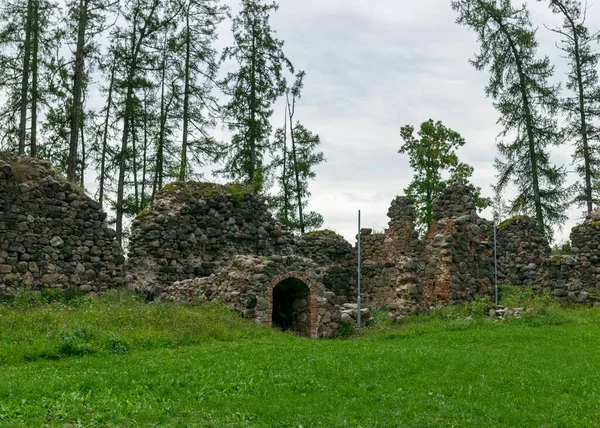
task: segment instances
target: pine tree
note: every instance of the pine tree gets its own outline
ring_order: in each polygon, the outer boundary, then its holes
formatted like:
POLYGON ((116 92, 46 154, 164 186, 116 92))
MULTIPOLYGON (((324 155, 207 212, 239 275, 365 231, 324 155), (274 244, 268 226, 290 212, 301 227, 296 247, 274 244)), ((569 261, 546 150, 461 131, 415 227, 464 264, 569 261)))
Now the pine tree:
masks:
POLYGON ((263 157, 268 146, 272 128, 269 120, 273 114, 272 106, 279 96, 284 95, 287 85, 283 73, 285 68, 293 73, 293 67, 282 51, 283 42, 277 39, 269 24, 270 13, 276 11, 279 6, 275 3, 266 4, 263 0, 241 0, 242 10, 233 21, 233 32, 235 43, 224 51, 222 59, 235 59, 239 66, 238 70, 227 75, 223 82, 226 94, 232 97, 224 108, 225 118, 230 129, 235 132, 227 151, 225 166, 221 172, 230 178, 250 183, 258 190, 262 189, 264 176, 263 157))
POLYGON ((295 150, 287 143, 286 128, 280 128, 276 130, 272 147, 273 157, 269 170, 281 171, 276 174, 276 181, 279 193, 268 197, 270 207, 279 221, 291 229, 303 233, 309 230, 319 229, 323 222, 322 215, 313 211, 306 213, 309 198, 311 194, 308 189, 309 180, 314 179, 316 175, 314 167, 325 161, 323 153, 317 150, 320 143, 320 137, 314 134, 304 127, 300 122, 296 122, 293 131, 295 138, 295 150))
POLYGON ((564 168, 552 165, 547 146, 561 144, 563 140, 555 115, 559 104, 557 94, 559 88, 547 82, 554 72, 548 58, 538 59, 536 55, 537 46, 536 33, 531 24, 528 11, 525 6, 518 8, 513 7, 510 0, 452 0, 452 8, 460 13, 456 23, 470 27, 477 33, 480 46, 480 51, 471 62, 479 71, 489 67, 490 79, 485 94, 493 98, 495 107, 500 114, 499 123, 503 126, 502 141, 498 143, 498 150, 503 159, 497 158, 495 164, 499 173, 496 189, 501 192, 511 181, 516 186, 517 196, 511 203, 512 212, 523 212, 534 215, 539 228, 551 237, 552 231, 551 226, 562 223, 566 218, 565 211, 568 204, 568 193, 564 187, 566 173, 564 168))
POLYGON ((28 147, 30 156, 38 156, 38 113, 45 103, 48 88, 56 71, 53 67, 55 53, 58 49, 62 33, 55 23, 58 6, 48 0, 5 0, 0 17, 0 89, 7 96, 0 113, 5 130, 2 140, 4 145, 17 150, 19 154, 25 154, 28 147))
POLYGON ((227 15, 228 8, 219 4, 219 0, 180 0, 183 25, 173 41, 176 59, 175 64, 182 88, 181 110, 180 117, 182 128, 181 152, 178 179, 184 182, 191 167, 188 157, 190 153, 198 164, 202 164, 205 159, 215 159, 219 152, 219 147, 208 131, 215 126, 219 108, 218 101, 212 90, 217 84, 218 61, 214 43, 217 38, 217 28, 227 15))
POLYGON ((586 207, 587 214, 591 213, 594 204, 598 203, 593 194, 592 181, 600 170, 600 150, 598 143, 600 136, 600 130, 594 121, 600 114, 600 87, 597 70, 600 54, 594 49, 600 35, 599 31, 591 34, 585 23, 586 14, 580 2, 575 0, 548 0, 551 10, 564 18, 562 28, 551 29, 563 37, 558 47, 567 54, 570 64, 566 85, 571 94, 563 101, 562 106, 568 117, 568 134, 575 139, 575 151, 573 159, 578 174, 583 182, 576 183, 575 189, 574 202, 586 207))
POLYGON ((268 170, 276 170, 281 169, 281 173, 276 177, 280 193, 270 197, 270 203, 280 221, 292 229, 303 233, 310 229, 316 229, 322 225, 324 217, 313 211, 305 213, 310 195, 308 188, 308 180, 316 177, 314 167, 325 161, 323 153, 316 151, 320 143, 320 137, 314 134, 307 129, 298 121, 293 125, 297 99, 301 98, 301 93, 305 71, 300 71, 296 76, 295 84, 286 91, 286 98, 284 127, 276 130, 274 139, 271 149, 273 160, 268 170), (290 146, 287 139, 288 132, 287 125, 289 118, 289 124, 290 146))
POLYGON ((69 23, 69 34, 75 46, 73 58, 73 68, 70 88, 69 135, 69 144, 67 168, 67 180, 74 182, 76 178, 78 164, 80 169, 79 177, 82 181, 84 174, 84 162, 78 154, 79 146, 82 152, 86 150, 85 145, 81 143, 87 127, 85 123, 84 102, 89 74, 93 71, 92 63, 97 59, 98 46, 94 41, 94 37, 105 32, 106 14, 111 12, 118 3, 95 0, 72 0, 67 3, 69 23))
POLYGON ((140 113, 140 103, 139 92, 151 84, 148 72, 156 67, 156 57, 155 52, 161 30, 172 22, 173 16, 164 16, 160 0, 135 0, 126 4, 126 9, 122 11, 125 22, 124 26, 116 31, 113 36, 113 45, 117 55, 116 61, 122 65, 117 71, 115 84, 119 114, 122 121, 122 131, 120 139, 120 148, 118 152, 118 166, 117 195, 115 203, 117 240, 122 243, 123 233, 123 215, 136 210, 131 207, 131 198, 126 195, 126 186, 132 183, 127 179, 131 174, 133 169, 134 200, 139 200, 139 194, 134 193, 138 183, 136 179, 137 167, 137 161, 134 147, 136 136, 136 115, 140 113))

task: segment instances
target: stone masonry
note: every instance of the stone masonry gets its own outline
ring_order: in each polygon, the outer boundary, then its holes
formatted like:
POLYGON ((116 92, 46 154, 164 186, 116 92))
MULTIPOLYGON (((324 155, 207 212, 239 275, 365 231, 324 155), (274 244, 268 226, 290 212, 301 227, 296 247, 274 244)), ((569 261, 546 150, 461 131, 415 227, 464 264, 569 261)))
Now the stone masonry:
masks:
POLYGON ((115 239, 115 232, 107 227, 105 221, 106 216, 97 203, 55 173, 48 162, 31 158, 20 158, 0 153, 0 295, 14 294, 19 291, 52 288, 62 289, 75 288, 88 293, 98 293, 121 286, 124 281, 123 263, 124 257, 121 249, 115 239))

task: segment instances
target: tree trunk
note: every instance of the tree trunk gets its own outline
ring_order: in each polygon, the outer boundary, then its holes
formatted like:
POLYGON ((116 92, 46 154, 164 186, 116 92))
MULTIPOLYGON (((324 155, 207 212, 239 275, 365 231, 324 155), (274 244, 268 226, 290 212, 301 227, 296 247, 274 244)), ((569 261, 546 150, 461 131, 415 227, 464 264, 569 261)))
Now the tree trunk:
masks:
POLYGON ((21 84, 20 107, 19 141, 18 150, 19 155, 25 155, 25 146, 27 122, 27 113, 29 82, 31 51, 31 42, 34 0, 28 0, 27 7, 26 25, 25 32, 26 30, 24 46, 22 78, 21 84))
POLYGON ((102 141, 101 164, 100 171, 99 194, 99 198, 100 208, 103 208, 104 193, 106 172, 106 158, 107 154, 108 132, 110 117, 110 112, 112 101, 112 96, 115 76, 116 62, 113 57, 113 63, 111 69, 111 74, 108 93, 106 112, 102 141))
POLYGON ((39 8, 39 0, 34 0, 34 13, 33 34, 34 36, 32 50, 32 76, 31 99, 31 119, 30 142, 30 153, 33 158, 37 155, 37 115, 38 93, 38 65, 39 61, 38 57, 39 51, 39 41, 40 37, 39 18, 40 11, 39 8))
POLYGON ((81 160, 80 164, 81 172, 79 177, 81 189, 85 189, 85 178, 86 158, 85 141, 83 121, 80 121, 79 131, 81 135, 81 160))
POLYGON ((190 24, 189 20, 190 10, 190 5, 188 1, 188 7, 186 11, 186 36, 185 40, 186 48, 186 52, 184 70, 184 89, 183 112, 183 129, 181 153, 181 161, 179 175, 179 181, 185 181, 187 165, 188 126, 189 124, 189 98, 190 86, 189 82, 190 78, 190 63, 191 49, 190 24))
POLYGON ((75 182, 76 176, 77 154, 79 129, 81 120, 83 83, 84 76, 85 42, 85 33, 87 24, 88 6, 88 0, 80 0, 79 5, 78 30, 75 59, 75 64, 73 80, 73 101, 72 112, 70 120, 70 141, 67 171, 67 180, 71 182, 75 182))
POLYGON ((256 132, 256 112, 257 108, 256 103, 256 94, 257 90, 256 85, 256 59, 257 55, 256 48, 255 32, 256 22, 254 18, 251 51, 251 77, 250 100, 249 104, 250 110, 250 114, 249 144, 250 154, 249 179, 249 183, 254 183, 256 170, 256 163, 257 159, 256 154, 256 141, 257 137, 256 132))
MULTIPOLYGON (((156 167, 154 183, 152 195, 154 196, 163 186, 164 155, 164 149, 167 114, 165 102, 165 92, 166 70, 166 55, 163 54, 163 59, 161 67, 161 90, 160 113, 160 120, 158 141, 156 159, 156 167)), ((165 51, 166 49, 166 41, 165 43, 165 51)))
POLYGON ((140 204, 139 191, 138 168, 138 163, 137 158, 138 154, 137 149, 137 138, 135 114, 133 111, 130 120, 131 131, 132 141, 132 154, 131 156, 133 171, 134 196, 135 200, 135 208, 136 212, 139 211, 140 204))
POLYGON ((293 169, 295 174, 296 188, 299 217, 300 230, 303 235, 305 233, 303 214, 301 191, 298 168, 296 149, 294 131, 293 123, 294 107, 290 108, 289 103, 289 97, 288 100, 288 111, 290 122, 290 134, 292 146, 292 160, 294 164, 293 169))
MULTIPOLYGON (((125 101, 125 107, 124 122, 119 160, 119 171, 117 189, 116 212, 116 233, 117 241, 122 245, 122 234, 124 190, 126 166, 126 158, 127 144, 129 136, 129 118, 131 115, 130 106, 133 93, 133 89, 131 85, 128 86, 125 101)), ((132 74, 131 70, 134 66, 132 65, 128 74, 131 78, 126 81, 131 82, 132 74)))
POLYGON ((148 132, 147 128, 148 120, 147 101, 147 97, 145 97, 144 102, 144 106, 143 131, 144 135, 143 142, 143 149, 142 172, 141 195, 140 209, 145 209, 146 202, 145 191, 146 186, 147 164, 147 158, 148 136, 148 132))
POLYGON ((511 37, 510 33, 506 28, 504 23, 498 16, 492 16, 504 34, 508 42, 514 57, 520 82, 519 86, 524 109, 529 150, 529 155, 532 177, 532 184, 534 195, 534 201, 537 226, 541 231, 546 232, 545 227, 542 209, 539 185, 538 166, 536 160, 537 156, 535 144, 535 138, 533 134, 533 123, 529 98, 526 90, 527 80, 523 70, 522 62, 517 48, 511 37))
POLYGON ((287 175, 287 161, 288 163, 287 154, 287 120, 288 106, 286 101, 284 113, 284 129, 283 161, 283 174, 282 172, 283 181, 284 207, 284 217, 289 223, 289 185, 287 175))

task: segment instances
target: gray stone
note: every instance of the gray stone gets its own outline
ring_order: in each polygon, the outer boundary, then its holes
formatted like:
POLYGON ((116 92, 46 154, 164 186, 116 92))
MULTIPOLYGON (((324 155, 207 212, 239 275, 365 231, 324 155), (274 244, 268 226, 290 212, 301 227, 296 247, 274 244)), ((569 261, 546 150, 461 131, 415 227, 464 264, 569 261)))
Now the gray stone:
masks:
POLYGON ((59 247, 63 245, 64 243, 64 242, 62 238, 58 236, 53 236, 50 241, 50 245, 53 247, 59 247))

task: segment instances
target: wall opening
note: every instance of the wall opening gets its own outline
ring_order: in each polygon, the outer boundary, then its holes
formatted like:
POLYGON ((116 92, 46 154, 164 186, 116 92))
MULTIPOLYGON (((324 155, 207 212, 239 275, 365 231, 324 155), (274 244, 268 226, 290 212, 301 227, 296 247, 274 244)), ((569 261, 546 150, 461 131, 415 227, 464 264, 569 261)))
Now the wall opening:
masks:
POLYGON ((310 289, 305 283, 296 278, 287 278, 276 285, 273 290, 272 321, 272 325, 277 327, 284 331, 293 331, 305 336, 310 336, 310 289))

